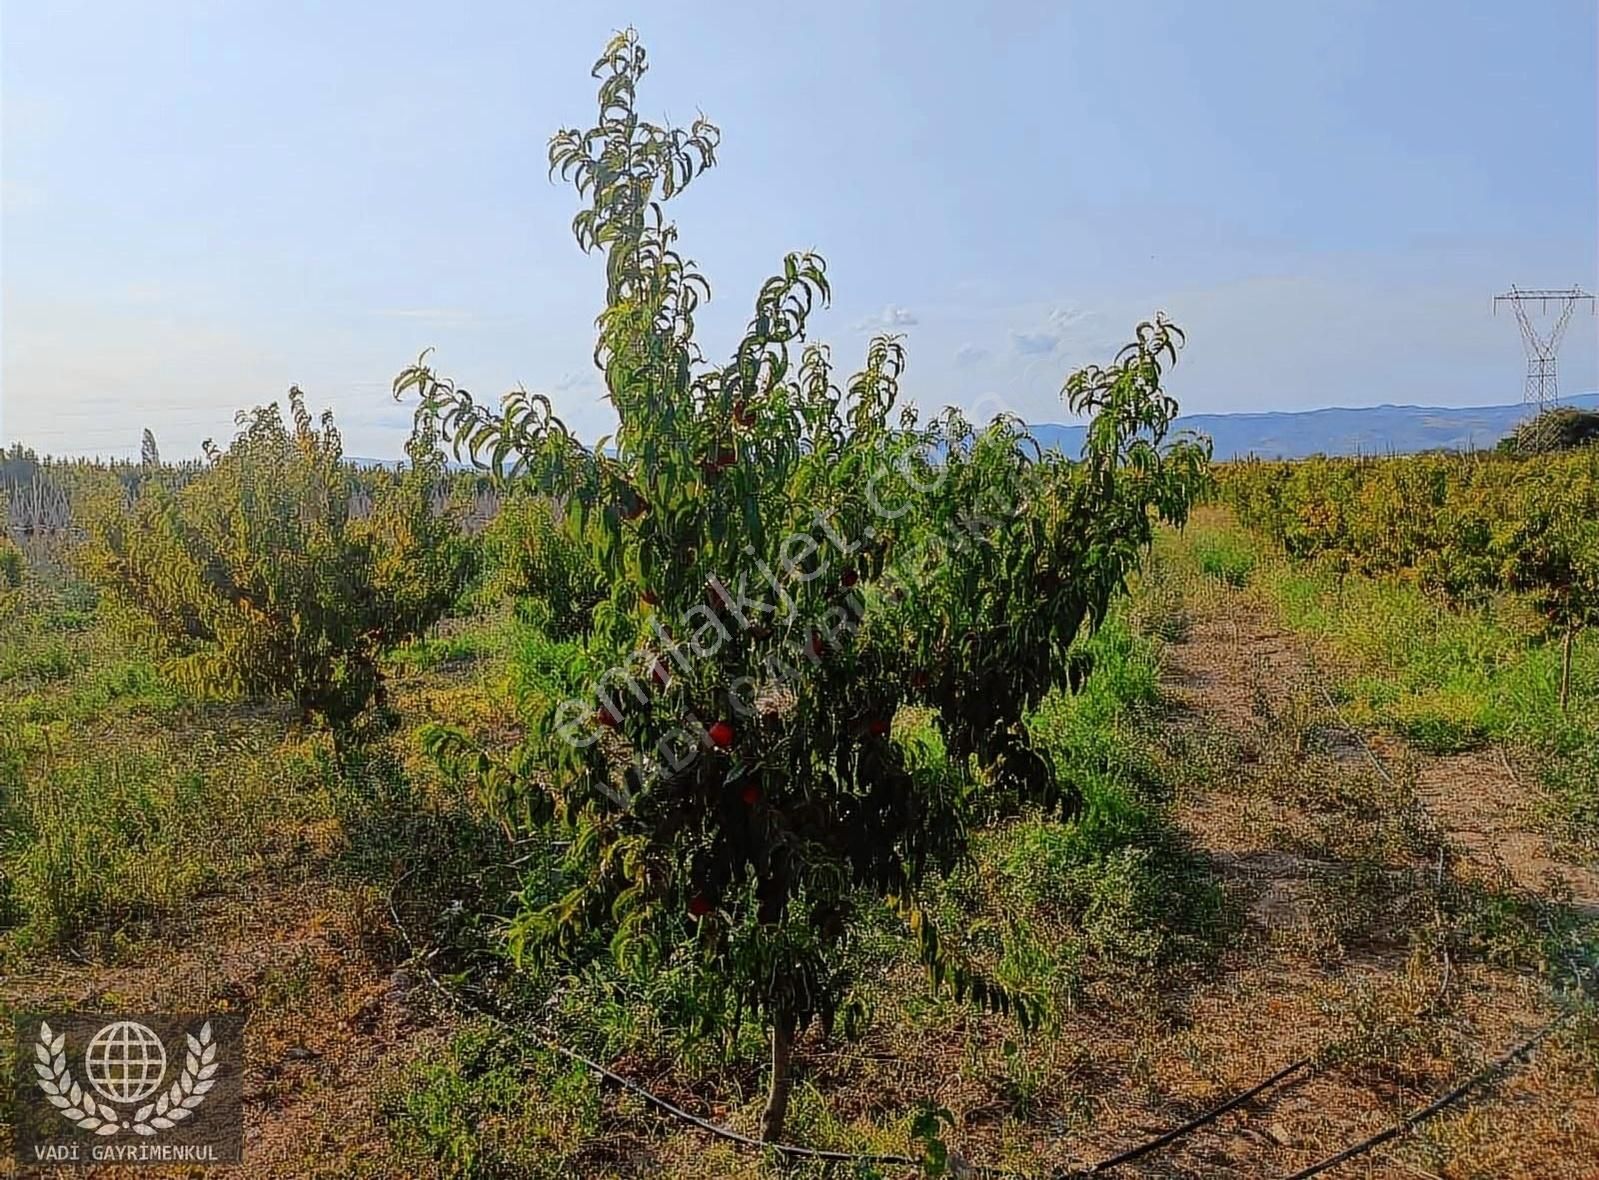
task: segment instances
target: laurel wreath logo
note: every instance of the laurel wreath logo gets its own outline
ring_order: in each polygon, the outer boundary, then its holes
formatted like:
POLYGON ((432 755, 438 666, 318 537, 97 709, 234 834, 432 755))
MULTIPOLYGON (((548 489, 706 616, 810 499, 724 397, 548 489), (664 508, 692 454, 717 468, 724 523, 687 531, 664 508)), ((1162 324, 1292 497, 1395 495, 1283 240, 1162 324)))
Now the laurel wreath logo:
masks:
POLYGON ((169 1129, 192 1114, 215 1083, 216 1061, 210 1021, 205 1022, 198 1035, 185 1034, 188 1050, 181 1073, 166 1092, 138 1109, 128 1121, 111 1106, 92 1097, 72 1077, 66 1055, 66 1033, 53 1034, 47 1022, 41 1022, 38 1042, 35 1046, 37 1082, 51 1104, 79 1128, 106 1137, 127 1129, 145 1137, 169 1129))

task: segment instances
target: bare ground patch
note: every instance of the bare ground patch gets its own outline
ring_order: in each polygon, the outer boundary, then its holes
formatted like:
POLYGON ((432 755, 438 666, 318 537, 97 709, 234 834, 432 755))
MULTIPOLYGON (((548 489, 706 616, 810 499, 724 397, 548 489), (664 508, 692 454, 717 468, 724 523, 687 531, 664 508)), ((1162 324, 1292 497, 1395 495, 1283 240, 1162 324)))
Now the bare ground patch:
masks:
MULTIPOLYGON (((397 965, 381 910, 370 891, 315 884, 275 888, 197 903, 189 918, 98 962, 62 955, 34 956, 0 985, 0 1005, 17 1012, 52 1008, 191 1011, 246 1010, 245 1151, 251 1177, 350 1176, 387 1155, 384 1136, 371 1102, 375 1082, 402 1063, 423 1054, 443 1033, 420 1002, 415 979, 397 965)), ((95 1176, 186 1175, 181 1169, 120 1169, 94 1168, 95 1176)), ((390 1163, 373 1174, 395 1175, 390 1163)))

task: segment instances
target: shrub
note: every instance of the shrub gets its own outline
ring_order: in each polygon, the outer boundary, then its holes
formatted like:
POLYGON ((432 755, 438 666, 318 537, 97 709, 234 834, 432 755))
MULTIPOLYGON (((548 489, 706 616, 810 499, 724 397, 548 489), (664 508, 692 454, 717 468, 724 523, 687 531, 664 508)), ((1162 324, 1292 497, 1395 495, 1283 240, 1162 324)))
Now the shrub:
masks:
POLYGON ((1599 442, 1599 411, 1590 411, 1572 407, 1560 407, 1544 412, 1518 425, 1511 434, 1500 440, 1496 450, 1506 454, 1529 454, 1565 450, 1599 442))
POLYGON ((1032 823, 1020 825, 1009 839, 1002 863, 1022 906, 1061 913, 1073 920, 1089 950, 1109 963, 1125 966, 1160 966, 1186 957, 1203 957, 1213 950, 1226 921, 1220 887, 1201 859, 1162 818, 1121 796, 1115 797, 1122 813, 1075 825, 1032 823))
POLYGON ((1203 535, 1195 540, 1196 554, 1199 566, 1203 573, 1235 588, 1240 588, 1246 585, 1256 563, 1255 553, 1247 538, 1229 532, 1203 535))
POLYGON ((594 610, 609 594, 589 549, 567 533, 558 505, 546 497, 517 493, 508 499, 482 536, 483 562, 490 593, 511 598, 526 618, 558 636, 585 634, 592 626, 594 610))
POLYGON ((0 533, 0 590, 13 590, 21 586, 24 570, 24 557, 18 546, 8 538, 0 533))
POLYGON ((158 481, 146 482, 130 507, 115 496, 97 496, 85 511, 87 538, 78 555, 86 575, 155 628, 174 648, 173 677, 192 692, 289 697, 307 718, 319 717, 341 731, 374 699, 381 701, 380 652, 432 624, 451 603, 465 573, 465 553, 452 524, 431 509, 430 490, 442 467, 430 436, 418 433, 410 444, 411 463, 403 476, 379 485, 373 512, 366 520, 351 519, 352 475, 341 462, 341 441, 328 413, 314 426, 298 388, 289 392, 293 428, 285 425, 276 404, 239 416, 243 429, 225 454, 213 450, 211 466, 175 492, 158 481))

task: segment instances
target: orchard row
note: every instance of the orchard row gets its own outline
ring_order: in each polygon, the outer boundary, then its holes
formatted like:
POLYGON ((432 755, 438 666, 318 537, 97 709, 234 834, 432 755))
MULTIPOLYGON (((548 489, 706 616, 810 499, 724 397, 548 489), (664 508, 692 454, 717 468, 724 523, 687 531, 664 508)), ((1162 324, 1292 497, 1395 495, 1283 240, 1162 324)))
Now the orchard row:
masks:
POLYGON ((1561 701, 1569 695, 1569 653, 1576 632, 1599 623, 1599 444, 1525 457, 1497 453, 1443 454, 1373 458, 1316 458, 1292 462, 1241 461, 1216 468, 1221 494, 1245 524, 1264 533, 1292 556, 1345 572, 1407 580, 1451 603, 1472 603, 1509 591, 1528 594, 1567 649, 1561 701))

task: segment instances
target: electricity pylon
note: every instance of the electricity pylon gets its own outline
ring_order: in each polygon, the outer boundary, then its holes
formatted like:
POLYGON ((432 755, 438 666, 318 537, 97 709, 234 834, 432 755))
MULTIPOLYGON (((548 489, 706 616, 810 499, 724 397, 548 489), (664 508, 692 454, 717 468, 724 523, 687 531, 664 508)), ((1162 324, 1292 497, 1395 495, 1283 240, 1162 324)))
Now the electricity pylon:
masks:
POLYGON ((1595 297, 1576 286, 1562 290, 1547 289, 1525 290, 1512 286, 1509 292, 1494 297, 1495 312, 1502 301, 1509 303, 1514 310, 1523 338, 1528 361, 1524 398, 1540 414, 1558 404, 1557 350, 1577 304, 1587 300, 1592 313, 1595 297), (1532 320, 1530 306, 1537 303, 1540 314, 1547 313, 1551 301, 1556 305, 1556 318, 1547 335, 1541 335, 1532 320))

